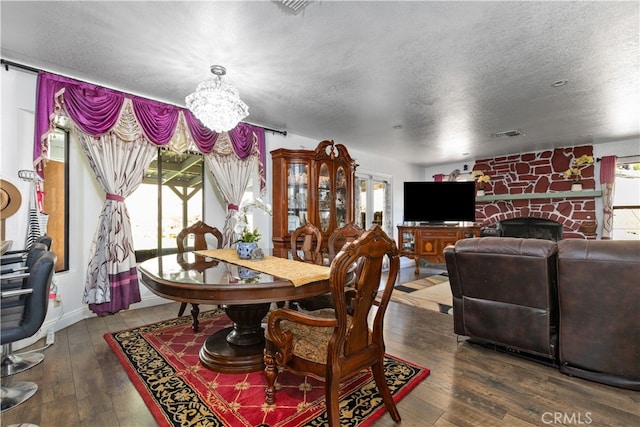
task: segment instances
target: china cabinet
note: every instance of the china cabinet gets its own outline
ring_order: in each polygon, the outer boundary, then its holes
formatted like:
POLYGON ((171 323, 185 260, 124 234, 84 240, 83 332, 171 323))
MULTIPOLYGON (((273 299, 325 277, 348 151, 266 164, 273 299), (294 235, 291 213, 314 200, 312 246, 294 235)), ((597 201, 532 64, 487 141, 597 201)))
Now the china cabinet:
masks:
POLYGON ((280 149, 271 151, 273 170, 272 198, 273 206, 273 250, 275 256, 288 257, 291 233, 298 227, 310 221, 322 231, 323 249, 326 249, 328 238, 334 230, 354 220, 355 210, 354 190, 355 170, 357 166, 344 145, 325 140, 319 143, 315 150, 302 150, 280 149))

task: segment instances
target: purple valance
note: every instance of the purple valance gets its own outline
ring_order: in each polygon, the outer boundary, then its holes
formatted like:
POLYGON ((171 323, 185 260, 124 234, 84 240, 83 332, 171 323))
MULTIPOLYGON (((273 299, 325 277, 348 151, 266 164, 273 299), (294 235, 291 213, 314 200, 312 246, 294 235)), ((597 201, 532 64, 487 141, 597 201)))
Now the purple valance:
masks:
MULTIPOLYGON (((53 121, 57 108, 62 108, 79 129, 86 134, 97 137, 109 132, 117 123, 125 100, 130 99, 137 122, 149 142, 155 145, 165 145, 173 138, 182 116, 186 125, 187 139, 192 141, 200 152, 207 154, 212 151, 218 138, 218 134, 205 127, 186 109, 136 96, 57 75, 44 72, 38 74, 36 109, 36 127, 34 149, 34 163, 41 174, 40 163, 46 155, 47 145, 46 136, 53 126, 53 121), (62 106, 57 106, 56 98, 61 99, 62 106)), ((263 175, 266 156, 264 129, 257 126, 241 123, 228 133, 234 151, 239 158, 244 159, 252 154, 253 145, 257 142, 259 148, 261 175, 263 175)))

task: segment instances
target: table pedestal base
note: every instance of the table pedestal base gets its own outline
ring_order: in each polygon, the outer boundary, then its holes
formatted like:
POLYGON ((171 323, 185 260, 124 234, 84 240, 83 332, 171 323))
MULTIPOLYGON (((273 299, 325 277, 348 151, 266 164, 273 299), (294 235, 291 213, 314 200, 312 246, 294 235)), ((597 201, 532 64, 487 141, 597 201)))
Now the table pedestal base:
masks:
POLYGON ((264 341, 260 344, 238 346, 229 343, 226 339, 227 335, 233 331, 233 327, 228 327, 216 333, 209 337, 201 349, 199 355, 200 361, 207 367, 217 372, 228 373, 244 373, 258 371, 264 369, 263 357, 264 341))
POLYGON ((234 305, 225 307, 225 311, 234 323, 233 327, 228 327, 215 333, 208 338, 201 349, 199 355, 201 363, 207 367, 217 372, 228 373, 243 373, 256 371, 264 369, 263 357, 264 347, 264 330, 261 325, 262 320, 270 308, 270 304, 251 304, 249 305, 234 305))

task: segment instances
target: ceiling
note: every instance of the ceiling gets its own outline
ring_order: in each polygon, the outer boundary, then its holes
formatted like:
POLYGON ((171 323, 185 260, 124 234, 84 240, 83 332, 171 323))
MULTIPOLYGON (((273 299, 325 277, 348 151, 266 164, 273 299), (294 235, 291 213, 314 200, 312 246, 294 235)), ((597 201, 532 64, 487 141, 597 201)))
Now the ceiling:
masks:
POLYGON ((450 2, 312 1, 297 15, 275 1, 195 2, 4 1, 0 2, 2 59, 181 106, 200 81, 210 76, 209 66, 217 64, 227 67, 227 80, 238 88, 241 97, 249 106, 248 122, 320 140, 329 138, 354 149, 420 165, 428 165, 566 146, 625 140, 638 141, 640 133, 640 2, 555 2, 450 2), (525 135, 496 138, 496 133, 518 129, 525 135), (558 80, 568 80, 565 86, 553 87, 558 80))

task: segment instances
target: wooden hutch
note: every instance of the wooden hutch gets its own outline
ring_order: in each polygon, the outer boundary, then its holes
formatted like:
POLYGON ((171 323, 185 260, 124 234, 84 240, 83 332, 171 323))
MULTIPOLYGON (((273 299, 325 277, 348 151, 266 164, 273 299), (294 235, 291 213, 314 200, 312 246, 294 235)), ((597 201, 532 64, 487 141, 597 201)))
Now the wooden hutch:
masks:
POLYGON ((319 143, 315 150, 302 150, 280 149, 271 151, 273 170, 272 201, 273 205, 273 255, 281 257, 288 257, 290 246, 290 235, 296 228, 309 222, 317 226, 322 231, 322 242, 324 251, 329 237, 335 229, 354 221, 355 211, 355 170, 357 166, 344 145, 325 140, 319 143))
POLYGON ((435 263, 445 263, 444 250, 445 246, 454 245, 459 240, 467 238, 480 236, 480 227, 478 226, 410 226, 402 226, 398 226, 398 245, 401 255, 415 259, 415 273, 419 274, 419 267, 420 257, 435 263))

